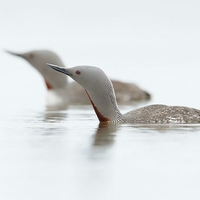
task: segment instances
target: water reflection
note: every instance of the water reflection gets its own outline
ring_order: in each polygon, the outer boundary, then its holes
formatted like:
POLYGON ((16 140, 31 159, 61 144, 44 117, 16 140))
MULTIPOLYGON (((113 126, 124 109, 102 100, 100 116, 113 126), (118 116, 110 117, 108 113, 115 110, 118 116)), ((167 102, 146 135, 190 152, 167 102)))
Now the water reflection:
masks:
POLYGON ((67 111, 67 109, 66 105, 57 104, 59 105, 50 106, 46 106, 46 109, 44 113, 44 121, 47 122, 56 122, 64 120, 67 116, 66 109, 67 111))
POLYGON ((107 146, 112 145, 115 139, 117 130, 118 130, 118 125, 116 124, 106 125, 108 124, 99 124, 98 129, 97 127, 95 135, 94 137, 93 146, 105 146, 105 145, 107 146))
POLYGON ((200 129, 200 125, 194 124, 141 124, 137 125, 131 124, 126 124, 122 125, 122 127, 125 126, 130 128, 137 129, 144 132, 144 131, 150 133, 150 132, 154 132, 154 134, 156 130, 156 132, 165 133, 172 132, 187 133, 192 131, 193 132, 199 131, 200 129))
POLYGON ((66 119, 67 115, 66 111, 58 111, 60 110, 54 111, 47 111, 49 110, 45 111, 44 116, 44 120, 45 122, 49 122, 53 123, 64 120, 66 119))

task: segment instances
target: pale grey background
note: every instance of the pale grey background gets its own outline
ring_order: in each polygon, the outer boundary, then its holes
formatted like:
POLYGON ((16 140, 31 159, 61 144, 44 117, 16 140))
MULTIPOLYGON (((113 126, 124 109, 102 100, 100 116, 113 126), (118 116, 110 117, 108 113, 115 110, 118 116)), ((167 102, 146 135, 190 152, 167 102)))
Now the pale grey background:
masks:
MULTIPOLYGON (((200 95, 198 95, 198 88, 200 84, 199 78, 200 56, 199 58, 200 42, 199 36, 200 34, 200 2, 196 0, 176 1, 170 1, 166 0, 162 1, 155 0, 151 1, 146 0, 138 1, 104 1, 106 0, 96 1, 89 0, 81 1, 76 0, 72 1, 42 1, 38 0, 32 1, 27 1, 20 0, 16 1, 6 1, 0 4, 0 22, 1 26, 0 39, 0 48, 21 52, 34 49, 49 49, 54 51, 59 54, 67 66, 72 66, 82 64, 86 64, 98 66, 105 70, 110 77, 126 81, 135 82, 153 94, 155 103, 178 104, 196 107, 200 107, 200 95), (180 98, 177 98, 177 93, 180 98)), ((28 80, 36 82, 40 80, 38 74, 34 70, 30 69, 24 61, 11 57, 0 50, 1 68, 0 81, 5 82, 13 73, 21 80, 28 76, 28 80)), ((9 84, 14 81, 9 80, 9 84)), ((16 79, 14 84, 18 84, 16 79)))
MULTIPOLYGON (((199 185, 200 181, 200 126, 194 127, 160 129, 136 127, 129 125, 122 125, 113 129, 98 129, 98 121, 92 109, 70 108, 66 111, 51 113, 45 111, 45 87, 42 79, 37 72, 21 59, 6 54, 2 49, 7 49, 20 52, 35 49, 51 49, 59 54, 67 66, 86 64, 100 66, 111 78, 134 82, 149 91, 153 96, 153 100, 147 103, 162 103, 176 105, 183 105, 200 108, 199 75, 200 60, 199 56, 200 42, 200 1, 189 0, 183 1, 147 1, 115 1, 102 0, 98 1, 43 1, 39 0, 31 1, 1 1, 0 11, 0 84, 0 199, 7 200, 19 199, 24 200, 62 200, 66 199, 79 200, 108 200, 134 199, 141 200, 177 200, 200 199, 199 185)), ((128 111, 135 108, 134 106, 123 107, 122 112, 128 111)))

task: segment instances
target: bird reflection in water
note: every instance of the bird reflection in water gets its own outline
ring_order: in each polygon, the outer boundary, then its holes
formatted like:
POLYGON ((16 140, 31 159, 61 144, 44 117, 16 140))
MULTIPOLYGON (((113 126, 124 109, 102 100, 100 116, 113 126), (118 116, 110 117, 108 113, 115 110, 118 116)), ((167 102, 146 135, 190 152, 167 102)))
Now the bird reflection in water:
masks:
POLYGON ((138 133, 146 133, 150 134, 151 133, 155 134, 156 132, 159 133, 172 133, 177 132, 178 134, 182 133, 195 132, 200 130, 200 125, 198 124, 140 124, 136 125, 130 124, 124 124, 120 126, 123 127, 125 126, 126 128, 128 127, 132 129, 133 129, 134 133, 137 130, 138 133))
POLYGON ((112 145, 115 139, 117 130, 118 130, 118 124, 99 124, 98 128, 97 126, 96 134, 94 136, 93 146, 103 146, 108 145, 106 146, 112 145))
POLYGON ((46 108, 46 110, 44 114, 44 120, 45 122, 49 122, 54 123, 60 121, 65 120, 67 116, 67 114, 66 110, 63 110, 58 107, 57 106, 57 110, 56 107, 51 108, 53 107, 50 108, 46 108))

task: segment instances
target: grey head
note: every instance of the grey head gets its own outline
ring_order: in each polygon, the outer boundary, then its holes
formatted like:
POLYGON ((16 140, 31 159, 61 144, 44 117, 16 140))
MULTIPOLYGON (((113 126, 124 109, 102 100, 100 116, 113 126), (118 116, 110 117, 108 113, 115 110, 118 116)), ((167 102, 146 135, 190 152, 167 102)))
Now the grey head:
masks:
POLYGON ((100 122, 115 121, 116 121, 121 118, 121 114, 118 107, 116 100, 115 94, 112 83, 105 73, 99 68, 97 67, 82 65, 84 66, 78 66, 70 68, 66 68, 51 64, 46 64, 50 67, 55 70, 65 74, 69 76, 77 82, 85 89, 88 96, 93 106, 98 118, 100 122))
POLYGON ((12 55, 20 57, 24 59, 30 63, 36 70, 38 70, 43 77, 46 83, 48 89, 58 89, 64 87, 67 83, 67 77, 62 75, 62 74, 55 72, 50 69, 49 70, 46 66, 46 63, 49 62, 60 65, 60 66, 64 66, 63 62, 57 54, 51 51, 47 50, 36 50, 23 53, 17 53, 10 51, 6 50, 6 52, 12 55))
POLYGON ((76 66, 71 68, 67 68, 60 66, 59 66, 52 64, 47 63, 47 65, 51 67, 53 69, 69 76, 74 80, 77 82, 89 92, 90 91, 100 90, 100 88, 105 87, 103 86, 110 87, 107 85, 111 85, 112 88, 112 84, 110 80, 107 76, 101 69, 97 67, 84 65, 80 66, 76 66))

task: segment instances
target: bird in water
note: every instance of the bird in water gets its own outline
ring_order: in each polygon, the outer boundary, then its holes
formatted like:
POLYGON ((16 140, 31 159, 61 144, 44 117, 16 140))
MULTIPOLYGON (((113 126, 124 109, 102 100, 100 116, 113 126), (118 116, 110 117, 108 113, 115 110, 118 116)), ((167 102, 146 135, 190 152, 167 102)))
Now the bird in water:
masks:
MULTIPOLYGON (((15 53, 10 51, 6 51, 15 56, 23 58, 27 61, 36 69, 37 69, 44 79, 44 82, 48 91, 47 100, 47 107, 51 108, 55 105, 59 105, 59 107, 64 108, 70 105, 89 105, 90 103, 84 91, 80 85, 75 82, 69 84, 66 76, 62 74, 56 73, 51 69, 46 67, 46 63, 52 63, 64 67, 63 63, 59 56, 53 52, 48 50, 34 50, 36 51, 31 51, 24 53, 15 53)), ((112 80, 112 82, 116 92, 116 96, 117 100, 120 105, 124 105, 131 104, 137 102, 143 101, 150 100, 151 97, 149 93, 141 89, 137 85, 130 83, 126 83, 115 80, 112 80)))
POLYGON ((124 114, 121 113, 118 107, 114 90, 112 83, 105 73, 99 68, 90 66, 78 66, 70 68, 66 68, 58 66, 51 64, 46 64, 55 70, 60 72, 69 76, 81 85, 85 90, 89 98, 98 118, 101 123, 106 123, 110 122, 119 123, 147 124, 195 124, 200 123, 200 110, 192 108, 181 106, 154 105, 143 107, 129 112, 124 114))

